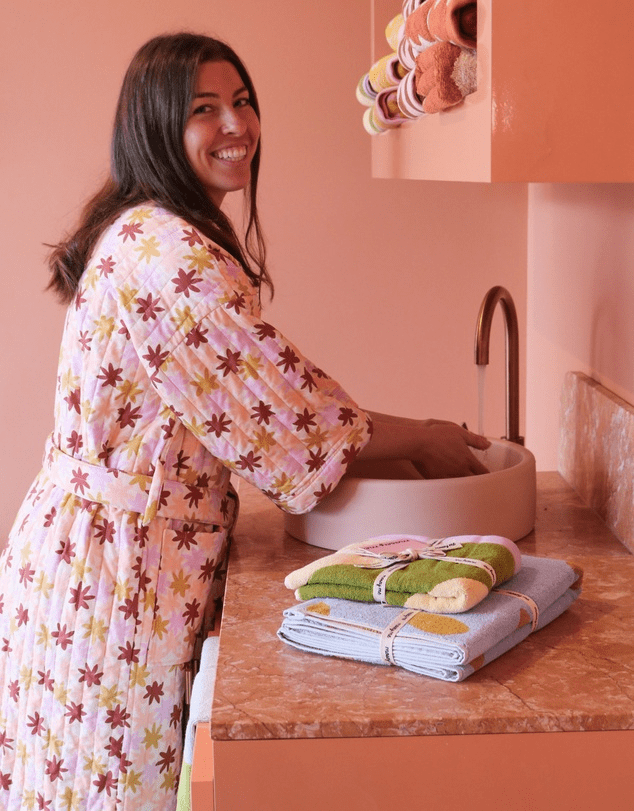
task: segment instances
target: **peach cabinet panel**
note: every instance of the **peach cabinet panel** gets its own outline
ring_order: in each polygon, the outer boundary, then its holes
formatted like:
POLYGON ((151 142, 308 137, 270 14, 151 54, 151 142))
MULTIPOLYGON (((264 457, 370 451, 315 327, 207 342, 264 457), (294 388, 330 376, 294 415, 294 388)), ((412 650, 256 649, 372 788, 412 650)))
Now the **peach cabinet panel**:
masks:
MULTIPOLYGON (((464 808, 473 811, 503 811, 569 809, 595 811, 599 808, 629 809, 634 785, 631 764, 634 731, 568 732, 546 734, 438 736, 356 739, 320 739, 261 741, 213 741, 216 768, 215 811, 325 811, 383 811, 389 808, 464 808)), ((213 811, 212 796, 193 804, 192 811, 213 811)))
MULTIPOLYGON (((634 27, 634 4, 629 0, 613 0, 604 4, 582 0, 478 0, 478 90, 453 109, 423 118, 372 139, 372 173, 374 177, 474 181, 573 182, 634 182, 634 97, 631 90, 631 64, 624 38, 634 27)), ((389 51, 384 32, 386 24, 400 11, 400 0, 372 0, 373 26, 373 61, 389 51)))
POLYGON ((210 735, 210 723, 199 723, 196 728, 194 757, 191 775, 191 793, 190 797, 191 811, 215 811, 214 798, 214 759, 213 742, 210 735))

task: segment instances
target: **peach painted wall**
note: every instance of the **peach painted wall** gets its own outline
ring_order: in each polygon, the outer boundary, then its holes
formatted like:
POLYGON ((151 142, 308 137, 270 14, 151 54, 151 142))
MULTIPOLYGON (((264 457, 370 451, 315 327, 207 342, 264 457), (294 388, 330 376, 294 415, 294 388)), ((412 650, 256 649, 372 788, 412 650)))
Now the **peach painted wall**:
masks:
MULTIPOLYGON (((134 50, 151 35, 185 27, 224 37, 243 55, 258 87, 263 113, 262 219, 269 238, 271 267, 279 292, 265 315, 367 407, 406 415, 446 417, 478 427, 476 372, 472 360, 473 331, 480 302, 489 286, 502 283, 514 294, 522 324, 526 322, 526 186, 377 181, 370 178, 370 137, 364 132, 353 88, 371 60, 369 0, 323 0, 318 5, 264 0, 110 0, 106 3, 95 0, 23 0, 2 5, 0 16, 3 44, 0 56, 3 121, 0 156, 3 185, 0 223, 2 243, 0 430, 4 462, 0 492, 0 538, 6 534, 25 491, 39 467, 44 439, 52 427, 53 392, 63 311, 43 289, 47 281, 44 243, 55 241, 75 219, 81 203, 98 184, 107 167, 110 126, 121 77, 134 50)), ((496 317, 485 411, 484 432, 500 437, 504 430, 501 316, 496 317)))
POLYGON ((541 469, 557 469, 559 403, 564 375, 568 371, 583 371, 630 403, 634 403, 634 216, 634 184, 534 184, 529 187, 528 249, 527 382, 527 444, 535 452, 541 469))

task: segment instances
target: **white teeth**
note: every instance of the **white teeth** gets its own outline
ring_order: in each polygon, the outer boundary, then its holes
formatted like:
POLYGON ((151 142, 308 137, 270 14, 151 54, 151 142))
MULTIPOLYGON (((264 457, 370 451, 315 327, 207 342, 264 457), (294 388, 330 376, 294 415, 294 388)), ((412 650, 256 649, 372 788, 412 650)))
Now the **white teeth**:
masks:
POLYGON ((240 147, 233 147, 219 150, 213 153, 214 157, 218 158, 222 160, 237 161, 243 160, 247 154, 247 149, 244 145, 240 147))

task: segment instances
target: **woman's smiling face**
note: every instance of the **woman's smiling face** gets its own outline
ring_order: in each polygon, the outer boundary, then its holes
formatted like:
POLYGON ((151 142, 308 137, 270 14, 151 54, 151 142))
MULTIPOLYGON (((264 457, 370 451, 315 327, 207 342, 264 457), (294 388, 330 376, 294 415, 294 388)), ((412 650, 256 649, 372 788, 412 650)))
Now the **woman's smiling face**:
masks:
POLYGON ((243 189, 249 184, 251 173, 251 162, 258 144, 260 132, 259 120, 251 104, 248 91, 234 66, 226 61, 201 63, 197 71, 195 91, 183 137, 185 153, 193 170, 213 203, 219 208, 227 192, 243 189))

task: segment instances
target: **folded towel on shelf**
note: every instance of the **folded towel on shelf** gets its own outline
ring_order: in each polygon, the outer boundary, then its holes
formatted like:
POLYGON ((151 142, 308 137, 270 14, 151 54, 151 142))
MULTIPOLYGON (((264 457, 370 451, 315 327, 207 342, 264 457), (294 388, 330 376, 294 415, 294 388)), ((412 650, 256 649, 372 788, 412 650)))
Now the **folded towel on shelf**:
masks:
POLYGON ((382 57, 373 64, 368 73, 369 81, 371 86, 377 93, 385 89, 396 87, 405 74, 406 71, 400 63, 396 53, 391 53, 382 57))
POLYGON ((471 0, 426 0, 408 14, 405 20, 405 29, 404 36, 416 42, 420 39, 429 41, 448 42, 462 48, 473 49, 477 48, 477 4, 471 0))
POLYGON ((471 94, 477 90, 477 55, 476 51, 466 50, 462 50, 454 63, 452 74, 452 78, 464 96, 471 94))
POLYGON ((434 43, 423 41, 415 41, 403 35, 398 44, 397 53, 399 61, 405 70, 410 71, 415 69, 416 65, 416 59, 417 55, 430 47, 434 43))
POLYGON ((368 107, 373 105, 378 93, 371 85, 369 76, 367 73, 362 76, 357 85, 356 94, 357 101, 363 105, 368 107))
POLYGON ((415 81, 417 94, 423 98, 422 105, 424 112, 428 114, 439 112, 457 104, 476 89, 476 52, 466 51, 448 42, 438 42, 416 56, 415 81))
POLYGON ((381 91, 378 95, 372 106, 364 112, 363 121, 365 129, 372 135, 379 134, 399 126, 408 119, 402 113, 398 103, 397 88, 393 87, 381 91))
POLYGON ((289 574, 285 580, 286 587, 294 590, 297 598, 303 600, 319 597, 331 597, 401 606, 439 613, 456 613, 467 611, 486 597, 492 588, 513 576, 521 566, 521 557, 518 547, 509 539, 498 536, 461 535, 436 540, 422 535, 387 535, 348 545, 289 574))
POLYGON ((396 52, 398 47, 398 43, 402 35, 404 24, 404 19, 402 13, 398 13, 387 25, 385 31, 386 41, 393 51, 396 52))
POLYGON ((363 115, 364 128, 372 135, 380 134, 427 114, 434 114, 458 104, 477 88, 477 3, 472 0, 404 0, 401 13, 392 18, 385 29, 386 40, 393 52, 380 58, 361 79, 356 88, 357 101, 368 108, 363 115), (390 91, 396 87, 396 95, 390 91))
POLYGON ((397 99, 397 89, 402 79, 406 75, 406 71, 400 63, 396 52, 384 56, 372 65, 369 72, 359 79, 356 90, 356 97, 359 102, 368 108, 365 112, 363 118, 364 127, 371 134, 379 134, 393 128, 397 127, 406 120, 399 107, 397 99))
POLYGON ((404 19, 405 19, 417 9, 425 0, 404 0, 402 7, 402 12, 404 19))
POLYGON ((395 665, 416 673, 447 681, 458 682, 517 645, 531 633, 542 628, 565 611, 579 597, 582 572, 564 561, 523 555, 521 569, 504 585, 493 590, 485 600, 458 618, 452 615, 434 615, 416 610, 402 609, 333 598, 317 598, 286 609, 278 637, 287 644, 303 651, 383 665, 395 665))
POLYGON ((416 119, 425 114, 423 108, 423 101, 418 95, 415 82, 416 78, 414 71, 409 71, 399 84, 397 91, 397 103, 402 114, 409 119, 416 119))
POLYGON ((406 0, 403 6, 403 23, 399 31, 397 46, 396 50, 400 61, 406 70, 414 70, 416 58, 418 54, 430 46, 434 41, 430 34, 427 40, 420 35, 419 27, 416 23, 416 17, 413 24, 408 25, 408 20, 410 16, 417 8, 423 0, 406 0))

